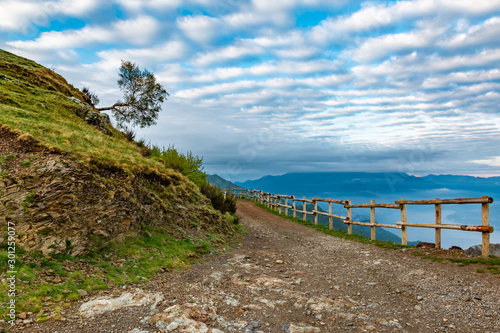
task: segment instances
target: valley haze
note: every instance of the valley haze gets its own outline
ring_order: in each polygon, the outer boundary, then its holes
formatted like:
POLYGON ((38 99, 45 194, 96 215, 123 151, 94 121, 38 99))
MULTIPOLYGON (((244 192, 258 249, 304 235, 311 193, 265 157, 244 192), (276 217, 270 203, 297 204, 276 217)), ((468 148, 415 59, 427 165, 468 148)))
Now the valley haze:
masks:
MULTIPOLYGON (((423 177, 417 177, 402 173, 331 172, 317 172, 315 173, 289 173, 278 176, 265 176, 258 179, 235 183, 240 186, 249 189, 256 189, 276 194, 293 195, 310 199, 314 197, 344 200, 351 200, 353 204, 368 204, 372 198, 377 203, 392 203, 396 200, 402 199, 411 200, 422 200, 462 198, 475 198, 485 196, 493 197, 494 201, 490 206, 490 224, 495 228, 495 232, 490 235, 492 243, 500 243, 500 206, 498 202, 500 198, 500 177, 480 177, 449 175, 430 175, 423 177)), ((463 205, 442 205, 442 224, 481 225, 481 205, 475 204, 463 205)), ((450 230, 442 230, 442 246, 446 248, 455 245, 464 248, 481 243, 481 233, 450 230)), ((416 206, 407 205, 408 222, 423 223, 434 223, 434 205, 416 206)), ((408 232, 408 240, 434 242, 434 229, 418 228, 410 228, 408 232)), ((376 209, 376 222, 394 224, 401 219, 399 210, 376 209)), ((370 219, 370 209, 353 209, 353 219, 361 221, 370 219)), ((387 230, 401 237, 401 231, 387 230)))

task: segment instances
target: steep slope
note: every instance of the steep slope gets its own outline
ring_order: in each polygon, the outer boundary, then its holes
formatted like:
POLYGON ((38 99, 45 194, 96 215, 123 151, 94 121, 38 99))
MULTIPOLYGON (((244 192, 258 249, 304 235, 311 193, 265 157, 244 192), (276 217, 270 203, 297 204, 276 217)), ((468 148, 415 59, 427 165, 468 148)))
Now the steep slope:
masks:
POLYGON ((181 238, 192 234, 203 238, 207 231, 222 235, 230 235, 235 227, 210 205, 209 200, 201 194, 197 186, 180 173, 168 168, 159 160, 142 156, 139 147, 125 138, 124 134, 111 126, 107 117, 100 114, 89 104, 86 96, 65 81, 60 75, 31 61, 0 50, 0 222, 3 229, 8 221, 15 225, 18 244, 29 250, 40 250, 43 254, 58 253, 77 255, 105 246, 110 240, 123 238, 127 235, 144 233, 159 228, 181 238))

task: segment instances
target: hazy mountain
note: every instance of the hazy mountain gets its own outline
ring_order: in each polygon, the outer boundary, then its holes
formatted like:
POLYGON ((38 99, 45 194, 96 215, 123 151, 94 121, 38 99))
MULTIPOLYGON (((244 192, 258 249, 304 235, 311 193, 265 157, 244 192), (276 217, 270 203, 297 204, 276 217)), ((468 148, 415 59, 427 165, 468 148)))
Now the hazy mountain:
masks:
POLYGON ((221 177, 216 174, 212 174, 214 175, 208 175, 207 178, 208 183, 221 189, 228 189, 239 188, 242 186, 239 186, 229 181, 228 181, 221 177))
MULTIPOLYGON (((266 176, 259 179, 235 183, 245 188, 262 190, 276 194, 293 195, 297 197, 305 197, 309 199, 314 197, 350 200, 353 204, 370 203, 371 198, 378 203, 390 203, 403 198, 409 200, 428 200, 436 198, 472 198, 484 196, 489 196, 496 200, 490 207, 490 223, 496 230, 491 236, 491 243, 500 243, 500 177, 481 177, 446 175, 430 175, 423 177, 417 177, 402 173, 327 172, 322 173, 290 173, 279 176, 266 176)), ((442 223, 454 224, 481 225, 481 206, 477 205, 444 205, 443 210, 442 223)), ((448 247, 454 245, 465 247, 481 243, 481 234, 472 232, 443 230, 443 247, 448 247)), ((425 206, 408 206, 408 221, 420 223, 434 223, 434 205, 425 206)), ((393 209, 376 209, 376 222, 392 224, 400 220, 400 211, 393 209)), ((408 241, 422 240, 428 242, 434 242, 434 230, 423 228, 409 228, 408 241)), ((353 209, 353 219, 359 221, 369 220, 370 209, 353 209)), ((345 208, 338 206, 334 206, 340 214, 344 216, 345 208)), ((387 228, 387 232, 400 236, 400 231, 387 228)), ((382 235, 377 227, 377 240, 382 235)), ((324 210, 328 205, 322 204, 324 210)))
MULTIPOLYGON (((338 193, 339 195, 354 194, 358 196, 371 194, 376 197, 381 195, 394 194, 395 200, 399 194, 411 194, 415 192, 446 189, 453 190, 471 191, 494 197, 500 195, 500 177, 483 178, 479 177, 447 175, 430 175, 423 177, 412 176, 405 173, 374 173, 352 172, 326 172, 324 173, 289 173, 279 176, 265 176, 259 179, 235 183, 245 188, 261 190, 279 194, 288 194, 298 196, 319 196, 338 193)), ((351 199, 349 198, 335 197, 339 199, 351 199)))

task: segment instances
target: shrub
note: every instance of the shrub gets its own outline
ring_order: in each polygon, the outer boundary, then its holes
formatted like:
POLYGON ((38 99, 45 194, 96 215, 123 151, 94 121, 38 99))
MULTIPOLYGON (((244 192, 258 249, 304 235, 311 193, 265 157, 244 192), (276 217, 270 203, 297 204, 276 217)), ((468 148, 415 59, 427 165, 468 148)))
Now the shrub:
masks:
POLYGON ((213 186, 208 183, 204 183, 201 187, 201 192, 208 198, 209 198, 214 208, 224 213, 228 212, 232 214, 236 213, 236 201, 235 197, 231 195, 226 195, 224 198, 224 192, 217 187, 213 186))
POLYGON ((123 132, 125 136, 126 139, 130 142, 134 141, 136 134, 133 130, 132 128, 125 128, 123 132))
POLYGON ((175 169, 179 171, 186 176, 197 185, 200 186, 205 183, 207 175, 203 170, 203 158, 189 152, 185 154, 179 153, 174 146, 169 146, 166 150, 165 148, 161 149, 154 145, 150 147, 151 152, 150 156, 160 159, 167 167, 175 169))
POLYGON ((90 91, 90 88, 86 87, 85 86, 82 90, 83 94, 84 92, 85 101, 95 107, 95 106, 99 104, 100 101, 98 97, 95 92, 90 91))
POLYGON ((147 157, 151 156, 152 152, 150 148, 147 146, 140 146, 139 149, 140 154, 145 157, 147 157))

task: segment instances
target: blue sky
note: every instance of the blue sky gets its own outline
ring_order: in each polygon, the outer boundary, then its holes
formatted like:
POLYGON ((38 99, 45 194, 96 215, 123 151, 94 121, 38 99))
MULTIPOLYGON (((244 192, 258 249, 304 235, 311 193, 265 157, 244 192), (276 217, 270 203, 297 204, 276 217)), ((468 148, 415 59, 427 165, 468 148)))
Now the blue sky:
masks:
POLYGON ((138 130, 138 136, 159 145, 175 144, 176 148, 203 156, 206 170, 232 180, 246 180, 269 174, 306 171, 398 171, 418 175, 435 174, 500 175, 500 0, 338 1, 303 0, 247 1, 225 0, 123 0, 101 1, 94 0, 18 1, 0 0, 0 48, 34 60, 56 71, 78 88, 88 86, 99 95, 103 107, 122 98, 116 83, 120 60, 129 60, 154 72, 171 96, 165 103, 157 126, 138 130))

